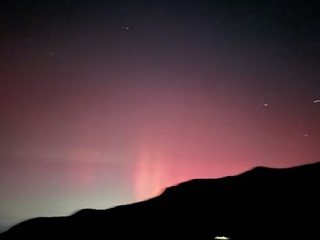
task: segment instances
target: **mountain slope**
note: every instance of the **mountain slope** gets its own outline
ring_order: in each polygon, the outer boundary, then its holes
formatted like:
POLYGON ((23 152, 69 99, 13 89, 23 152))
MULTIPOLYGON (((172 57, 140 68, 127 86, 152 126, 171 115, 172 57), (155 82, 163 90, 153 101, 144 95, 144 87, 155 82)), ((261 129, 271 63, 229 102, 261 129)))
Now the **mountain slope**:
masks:
POLYGON ((31 219, 15 226, 0 236, 0 239, 32 239, 76 237, 86 237, 92 239, 184 239, 213 239, 217 236, 225 236, 231 239, 248 240, 293 239, 320 239, 320 235, 318 229, 320 213, 318 190, 320 179, 320 162, 312 164, 282 169, 258 167, 236 176, 232 176, 216 179, 196 179, 168 188, 159 196, 145 201, 104 210, 85 209, 67 217, 41 218, 31 219))

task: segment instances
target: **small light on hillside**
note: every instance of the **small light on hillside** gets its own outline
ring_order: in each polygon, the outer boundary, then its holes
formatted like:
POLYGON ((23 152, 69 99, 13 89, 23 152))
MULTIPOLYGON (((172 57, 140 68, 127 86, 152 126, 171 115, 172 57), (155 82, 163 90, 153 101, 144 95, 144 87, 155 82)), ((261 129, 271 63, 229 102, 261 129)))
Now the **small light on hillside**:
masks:
POLYGON ((225 236, 217 236, 213 239, 220 240, 230 240, 230 238, 225 236))

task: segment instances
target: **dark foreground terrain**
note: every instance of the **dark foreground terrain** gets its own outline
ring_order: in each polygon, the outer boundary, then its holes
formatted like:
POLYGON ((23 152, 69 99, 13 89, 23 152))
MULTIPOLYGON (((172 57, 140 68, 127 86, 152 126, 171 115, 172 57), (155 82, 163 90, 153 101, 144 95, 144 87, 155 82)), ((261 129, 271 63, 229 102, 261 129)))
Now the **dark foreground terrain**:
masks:
POLYGON ((309 240, 320 240, 320 200, 319 196, 320 170, 320 162, 312 164, 281 169, 258 167, 239 175, 215 179, 196 179, 168 188, 159 196, 145 201, 104 210, 97 210, 85 209, 66 217, 40 218, 30 219, 15 226, 0 236, 0 240, 9 239, 62 239, 66 238, 109 239, 143 239, 209 239, 260 240, 309 240))

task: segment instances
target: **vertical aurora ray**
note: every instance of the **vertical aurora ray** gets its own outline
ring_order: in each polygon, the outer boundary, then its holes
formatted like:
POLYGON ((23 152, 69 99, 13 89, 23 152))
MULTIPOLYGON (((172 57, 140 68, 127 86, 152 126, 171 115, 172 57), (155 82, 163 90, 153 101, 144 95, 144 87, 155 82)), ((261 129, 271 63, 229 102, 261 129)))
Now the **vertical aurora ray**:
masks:
POLYGON ((134 169, 134 193, 137 201, 143 200, 157 195, 161 193, 162 189, 165 187, 163 179, 165 178, 165 171, 164 166, 165 162, 162 154, 161 149, 157 149, 156 147, 151 146, 147 143, 142 143, 140 147, 134 169))

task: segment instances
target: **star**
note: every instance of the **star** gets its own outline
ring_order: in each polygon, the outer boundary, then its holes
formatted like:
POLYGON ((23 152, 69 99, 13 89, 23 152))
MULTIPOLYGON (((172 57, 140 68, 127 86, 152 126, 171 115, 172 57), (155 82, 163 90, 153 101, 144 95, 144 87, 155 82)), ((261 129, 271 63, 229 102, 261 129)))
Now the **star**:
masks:
POLYGON ((15 155, 19 156, 23 154, 19 151, 17 151, 16 150, 15 155))
POLYGON ((130 30, 131 29, 127 26, 122 26, 122 29, 126 30, 130 30))
POLYGON ((268 107, 270 105, 268 103, 264 103, 263 105, 264 107, 268 107))

